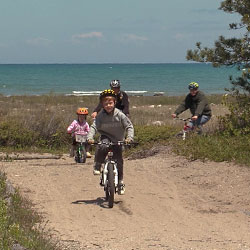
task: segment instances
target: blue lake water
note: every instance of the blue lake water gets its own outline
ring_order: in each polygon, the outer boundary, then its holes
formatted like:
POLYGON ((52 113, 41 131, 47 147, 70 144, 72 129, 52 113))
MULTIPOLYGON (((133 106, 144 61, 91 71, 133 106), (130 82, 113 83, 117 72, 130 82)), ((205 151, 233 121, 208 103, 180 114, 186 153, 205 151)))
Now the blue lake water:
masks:
POLYGON ((194 81, 198 82, 201 90, 208 94, 218 94, 225 93, 225 88, 230 88, 231 86, 229 79, 230 75, 236 76, 240 73, 234 68, 229 68, 223 67, 219 68, 215 68, 208 64, 187 63, 185 64, 171 64, 166 64, 17 64, 0 64, 0 93, 4 95, 39 95, 51 93, 70 95, 88 95, 97 94, 104 89, 109 88, 109 82, 113 79, 120 79, 122 85, 122 89, 133 95, 137 94, 146 95, 152 95, 156 92, 162 92, 166 95, 181 95, 187 93, 187 86, 189 82, 194 81))

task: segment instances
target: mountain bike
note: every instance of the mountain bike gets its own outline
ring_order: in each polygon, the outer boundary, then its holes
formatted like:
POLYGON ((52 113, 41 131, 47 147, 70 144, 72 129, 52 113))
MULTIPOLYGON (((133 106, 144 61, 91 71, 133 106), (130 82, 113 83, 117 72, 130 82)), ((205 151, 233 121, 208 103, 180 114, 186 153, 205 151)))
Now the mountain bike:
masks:
POLYGON ((177 117, 173 119, 178 120, 180 120, 184 122, 184 125, 182 130, 176 134, 176 137, 179 137, 183 139, 181 140, 185 140, 187 136, 188 133, 190 132, 194 132, 197 128, 196 123, 194 123, 194 126, 189 126, 188 124, 193 120, 190 118, 185 118, 187 119, 177 117))
POLYGON ((87 136, 86 135, 76 134, 75 135, 76 145, 75 156, 74 154, 75 158, 75 161, 78 163, 85 163, 86 161, 87 156, 86 151, 87 140, 87 136))
POLYGON ((115 193, 119 192, 118 178, 118 174, 117 163, 113 157, 113 146, 130 146, 133 144, 138 144, 136 143, 129 143, 129 144, 122 141, 119 141, 115 143, 113 142, 102 142, 94 143, 94 145, 103 145, 107 146, 108 153, 104 163, 101 168, 100 185, 104 187, 105 197, 108 202, 109 209, 110 208, 112 208, 114 203, 114 199, 115 193))

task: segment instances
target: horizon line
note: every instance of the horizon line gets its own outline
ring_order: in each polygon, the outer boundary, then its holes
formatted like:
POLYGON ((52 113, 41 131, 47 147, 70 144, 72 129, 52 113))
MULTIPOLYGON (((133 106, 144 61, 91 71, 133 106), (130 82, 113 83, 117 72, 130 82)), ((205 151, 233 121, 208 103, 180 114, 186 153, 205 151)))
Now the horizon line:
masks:
POLYGON ((209 62, 125 62, 117 63, 119 62, 114 62, 92 63, 59 63, 53 62, 55 63, 0 63, 0 65, 56 65, 54 64, 63 65, 83 65, 92 64, 94 65, 101 64, 99 65, 104 64, 212 64, 209 62))

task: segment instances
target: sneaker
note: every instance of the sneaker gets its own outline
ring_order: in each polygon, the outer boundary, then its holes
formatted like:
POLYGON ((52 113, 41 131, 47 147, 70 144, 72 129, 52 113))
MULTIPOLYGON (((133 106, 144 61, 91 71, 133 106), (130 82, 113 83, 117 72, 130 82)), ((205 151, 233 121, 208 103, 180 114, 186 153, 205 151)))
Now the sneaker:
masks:
POLYGON ((120 195, 124 195, 125 193, 125 184, 122 182, 121 181, 118 185, 118 194, 120 195))
POLYGON ((86 152, 86 154, 87 158, 91 158, 93 156, 88 152, 86 152))
POLYGON ((100 175, 100 170, 94 169, 93 170, 93 174, 96 175, 100 175))

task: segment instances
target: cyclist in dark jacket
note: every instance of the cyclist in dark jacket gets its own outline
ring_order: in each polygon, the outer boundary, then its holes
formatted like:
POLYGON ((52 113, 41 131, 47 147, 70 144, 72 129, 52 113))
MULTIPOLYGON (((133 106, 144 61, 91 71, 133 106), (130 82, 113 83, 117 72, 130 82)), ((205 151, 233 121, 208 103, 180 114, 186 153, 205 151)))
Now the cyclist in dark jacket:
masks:
MULTIPOLYGON (((126 116, 129 116, 129 101, 128 96, 126 93, 126 92, 120 90, 120 87, 121 85, 119 80, 113 80, 110 82, 110 86, 111 88, 115 93, 117 97, 116 98, 116 108, 117 108, 123 112, 126 116)), ((102 105, 99 101, 99 103, 95 109, 94 110, 91 116, 94 119, 100 111, 102 109, 102 105)))
POLYGON ((189 108, 192 115, 192 120, 189 125, 192 128, 195 124, 201 129, 202 125, 203 125, 210 120, 212 114, 211 111, 208 101, 204 93, 203 92, 198 90, 199 86, 197 82, 192 82, 188 85, 190 92, 186 97, 184 101, 178 106, 176 110, 172 115, 173 118, 177 117, 180 114, 189 108))

